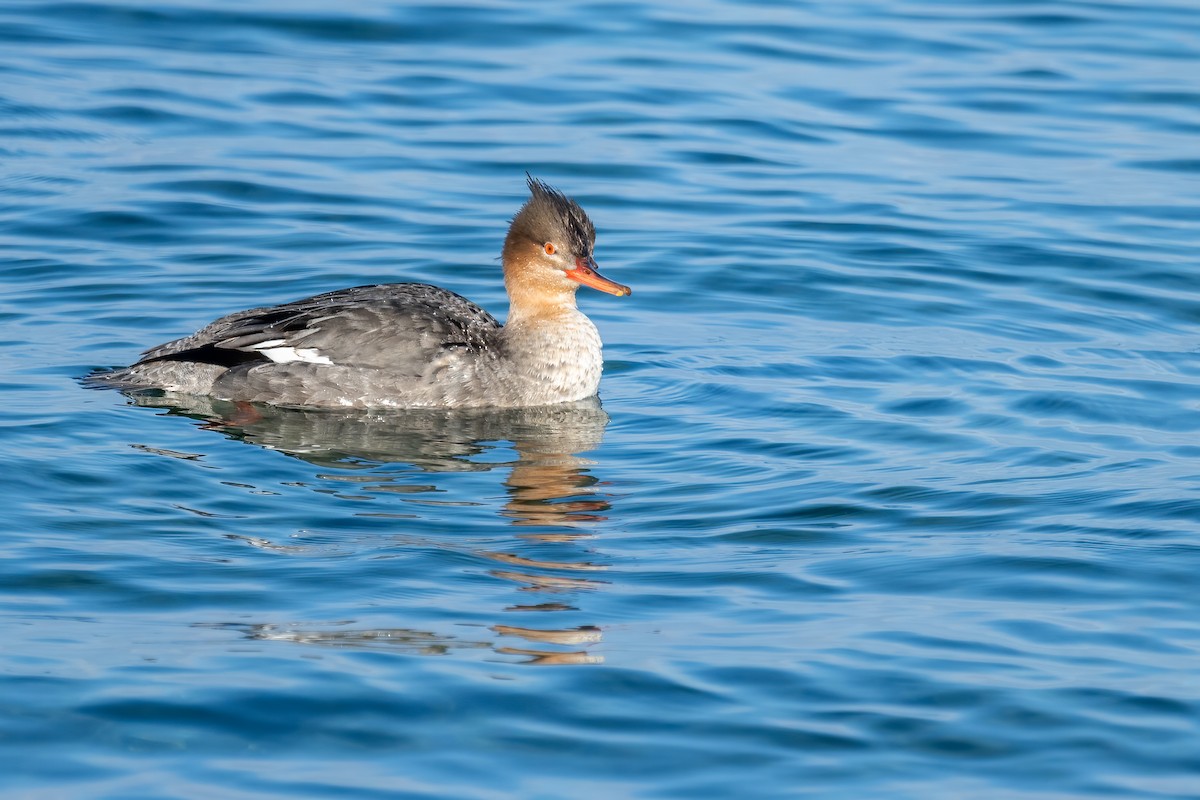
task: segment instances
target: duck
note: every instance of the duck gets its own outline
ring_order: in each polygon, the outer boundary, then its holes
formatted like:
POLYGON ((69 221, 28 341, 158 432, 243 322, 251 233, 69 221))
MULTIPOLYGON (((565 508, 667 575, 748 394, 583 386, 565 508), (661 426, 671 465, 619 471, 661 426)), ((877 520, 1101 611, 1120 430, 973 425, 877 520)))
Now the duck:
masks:
POLYGON ((389 283, 345 288, 277 305, 253 308, 225 315, 192 334, 146 350, 134 364, 96 377, 98 383, 124 390, 152 390, 245 403, 316 408, 515 408, 575 402, 597 395, 603 366, 601 337, 594 323, 577 308, 576 292, 582 285, 622 298, 632 290, 601 275, 594 258, 595 227, 581 205, 563 193, 527 174, 529 197, 509 223, 501 258, 509 309, 504 325, 475 303, 447 289, 424 283, 389 283))

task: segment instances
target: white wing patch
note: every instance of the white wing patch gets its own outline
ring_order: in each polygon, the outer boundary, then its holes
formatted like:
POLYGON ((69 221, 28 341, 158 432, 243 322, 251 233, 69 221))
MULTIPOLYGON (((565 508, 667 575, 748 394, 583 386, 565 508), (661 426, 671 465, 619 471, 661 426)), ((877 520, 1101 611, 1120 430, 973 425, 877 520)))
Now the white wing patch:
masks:
POLYGON ((329 365, 334 364, 329 358, 323 355, 315 348, 299 348, 286 345, 284 339, 277 339, 257 343, 252 349, 262 354, 272 361, 280 364, 299 362, 329 365))

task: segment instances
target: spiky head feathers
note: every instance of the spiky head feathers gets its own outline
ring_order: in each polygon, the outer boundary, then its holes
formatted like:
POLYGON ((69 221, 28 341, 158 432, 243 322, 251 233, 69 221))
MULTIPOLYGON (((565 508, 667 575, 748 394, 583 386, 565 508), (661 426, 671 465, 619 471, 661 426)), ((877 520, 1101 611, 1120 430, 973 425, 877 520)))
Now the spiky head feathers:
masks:
POLYGON ((541 181, 527 174, 527 182, 532 195, 514 217, 509 230, 509 239, 523 239, 539 243, 554 242, 556 246, 567 248, 572 255, 578 257, 588 257, 592 255, 595 239, 595 228, 585 211, 572 199, 541 181))

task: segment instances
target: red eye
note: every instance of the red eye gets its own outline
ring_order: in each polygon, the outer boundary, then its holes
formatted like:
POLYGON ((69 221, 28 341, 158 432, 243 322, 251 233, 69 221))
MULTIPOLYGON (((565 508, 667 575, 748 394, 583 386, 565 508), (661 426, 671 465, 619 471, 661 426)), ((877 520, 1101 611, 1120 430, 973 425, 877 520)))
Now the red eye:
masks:
POLYGON ((546 242, 544 246, 544 250, 547 255, 551 255, 555 254, 556 250, 555 245, 551 242, 546 242))

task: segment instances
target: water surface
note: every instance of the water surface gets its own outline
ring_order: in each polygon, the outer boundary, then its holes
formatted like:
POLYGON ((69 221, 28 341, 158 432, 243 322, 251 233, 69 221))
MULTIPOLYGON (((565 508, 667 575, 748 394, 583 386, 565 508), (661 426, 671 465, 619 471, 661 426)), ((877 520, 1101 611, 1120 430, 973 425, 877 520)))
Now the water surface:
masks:
POLYGON ((1 465, 8 514, 0 550, 0 747, 5 797, 593 797, 1200 798, 1200 603, 1193 588, 1200 563, 1200 293, 1196 278, 1200 209, 1200 21, 1191 2, 562 3, 534 8, 512 3, 133 2, 9 3, 0 8, 1 465), (527 170, 576 196, 597 222, 600 267, 635 291, 628 300, 580 292, 607 345, 600 403, 499 414, 262 412, 196 398, 139 398, 83 389, 78 379, 237 309, 373 281, 416 280, 442 284, 504 314, 496 257, 527 170))

